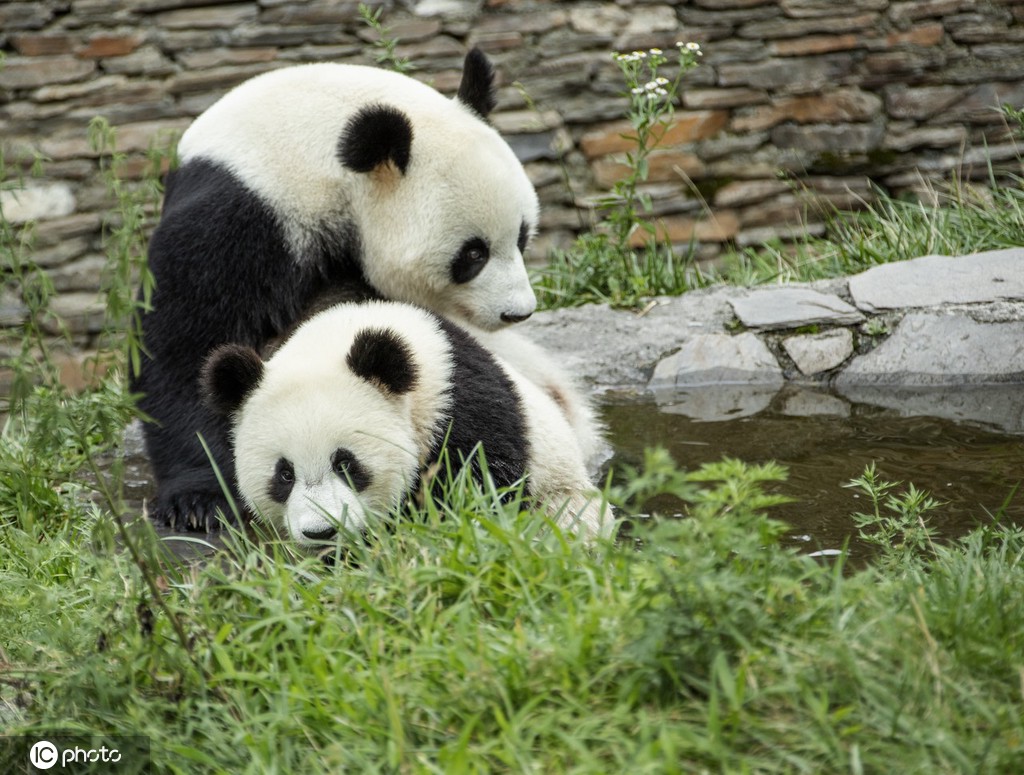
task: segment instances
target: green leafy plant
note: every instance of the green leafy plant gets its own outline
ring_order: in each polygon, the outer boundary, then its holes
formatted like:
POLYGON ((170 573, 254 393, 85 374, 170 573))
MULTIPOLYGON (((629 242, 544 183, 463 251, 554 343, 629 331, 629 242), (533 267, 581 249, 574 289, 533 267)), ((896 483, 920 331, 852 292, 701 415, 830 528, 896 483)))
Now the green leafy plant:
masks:
POLYGON ((377 51, 376 62, 398 73, 408 74, 416 69, 416 65, 408 58, 396 56, 396 48, 399 40, 391 36, 391 28, 382 23, 381 18, 383 11, 383 6, 374 10, 364 3, 359 3, 358 10, 361 20, 372 30, 376 33, 376 39, 372 42, 377 51))
POLYGON ((163 193, 161 175, 164 163, 173 163, 174 136, 169 134, 164 143, 151 145, 147 155, 147 168, 138 184, 132 185, 121 177, 118 172, 126 160, 126 155, 116 148, 116 131, 103 117, 96 117, 89 124, 89 141, 99 160, 101 176, 114 203, 113 212, 104 220, 104 244, 108 258, 102 280, 106 314, 104 330, 100 340, 100 349, 120 351, 119 364, 138 374, 142 348, 141 315, 150 308, 154 281, 146 260, 148 236, 163 193))
POLYGON ((881 479, 873 461, 860 477, 851 481, 845 486, 867 497, 871 506, 870 511, 853 513, 852 518, 862 540, 879 548, 882 563, 895 568, 913 567, 934 553, 935 530, 924 521, 941 504, 925 492, 916 488, 911 482, 902 493, 895 492, 902 484, 881 479))
POLYGON ((643 299, 657 295, 677 293, 703 283, 692 259, 693 249, 678 257, 669 245, 661 244, 656 223, 651 220, 652 200, 643 187, 649 176, 650 155, 657 147, 673 116, 683 77, 697 65, 702 52, 697 43, 678 43, 675 75, 671 78, 664 76, 670 58, 659 49, 612 55, 627 87, 628 107, 626 113, 631 129, 624 137, 632 144, 625 156, 627 171, 624 177, 615 183, 610 193, 596 200, 601 219, 596 229, 580 236, 568 251, 555 251, 548 266, 538 274, 535 283, 543 304, 551 306, 573 305, 596 301, 608 302, 617 306, 637 306, 643 299))
POLYGON ((1009 104, 1002 105, 1002 111, 1008 122, 1014 125, 1018 136, 1024 137, 1024 109, 1015 107, 1009 104))
MULTIPOLYGON (((67 340, 67 335, 62 323, 48 308, 55 292, 51 278, 31 259, 34 237, 34 223, 16 225, 6 218, 0 201, 0 267, 4 289, 23 305, 20 329, 4 328, 1 335, 7 352, 0 364, 11 373, 7 411, 13 418, 24 417, 25 403, 36 385, 41 383, 51 387, 59 385, 59 371, 52 357, 48 329, 61 331, 60 339, 67 340)), ((16 196, 25 186, 24 175, 17 173, 8 178, 10 170, 0 147, 0 189, 16 196)), ((38 156, 31 163, 30 174, 34 177, 41 175, 44 159, 38 156)))
POLYGON ((891 331, 888 323, 882 318, 876 317, 868 320, 863 324, 862 329, 867 336, 874 337, 879 337, 888 335, 891 331))
POLYGON ((642 230, 652 239, 657 237, 655 225, 647 219, 653 207, 650 197, 639 188, 649 177, 649 159, 673 117, 683 77, 698 64, 702 51, 697 43, 677 43, 678 63, 675 76, 670 80, 661 73, 670 58, 660 49, 613 54, 628 90, 629 106, 626 116, 633 130, 625 137, 636 144, 626 153, 627 175, 613 185, 610 195, 598 199, 598 207, 604 214, 602 226, 607 231, 612 247, 624 255, 631 251, 635 232, 642 230))

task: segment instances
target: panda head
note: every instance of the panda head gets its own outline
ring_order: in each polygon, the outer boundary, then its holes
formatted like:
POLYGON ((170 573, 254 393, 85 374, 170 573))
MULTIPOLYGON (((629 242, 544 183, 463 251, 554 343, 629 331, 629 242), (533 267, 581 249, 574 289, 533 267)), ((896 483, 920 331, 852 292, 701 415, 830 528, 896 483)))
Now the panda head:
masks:
POLYGON ((418 445, 411 397, 420 377, 408 341, 388 328, 363 327, 330 353, 332 330, 323 324, 318 331, 314 317, 266 363, 252 348, 226 344, 213 351, 204 365, 202 378, 205 400, 215 411, 232 416, 237 486, 247 507, 307 550, 346 533, 357 535, 367 530, 371 517, 394 508, 415 482, 418 471, 418 445))
POLYGON ((439 104, 419 99, 420 84, 413 82, 393 95, 385 91, 348 117, 337 143, 337 156, 344 168, 366 180, 353 194, 353 209, 359 230, 365 278, 384 297, 423 306, 490 331, 526 319, 537 308, 524 260, 524 252, 538 222, 538 201, 532 185, 515 154, 485 118, 495 103, 492 68, 484 55, 476 48, 467 55, 458 95, 439 104))

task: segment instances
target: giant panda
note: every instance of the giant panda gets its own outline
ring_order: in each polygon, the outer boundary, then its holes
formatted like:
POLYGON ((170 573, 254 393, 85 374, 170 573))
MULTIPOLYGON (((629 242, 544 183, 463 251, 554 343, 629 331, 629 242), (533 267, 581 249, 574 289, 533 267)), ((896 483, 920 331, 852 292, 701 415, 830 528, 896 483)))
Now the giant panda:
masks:
POLYGON ((145 426, 146 446, 158 489, 147 507, 151 516, 172 526, 210 528, 227 505, 199 436, 229 482, 234 481, 227 422, 204 406, 199 397, 199 370, 205 356, 218 345, 231 342, 257 348, 290 330, 326 296, 347 299, 384 298, 414 303, 488 331, 528 318, 536 304, 522 256, 538 220, 538 198, 520 162, 485 118, 495 103, 492 66, 478 49, 467 54, 457 95, 451 100, 412 78, 372 67, 324 63, 292 66, 259 75, 233 89, 194 120, 177 145, 179 166, 167 176, 161 219, 149 243, 149 266, 156 284, 141 320, 144 348, 140 372, 130 380, 142 411, 153 420, 145 426))
POLYGON ((487 350, 467 330, 425 309, 395 302, 373 301, 338 305, 310 317, 266 362, 252 347, 230 344, 215 349, 204 365, 202 383, 207 403, 217 412, 232 418, 235 463, 240 493, 247 510, 277 527, 302 548, 373 529, 372 516, 392 509, 417 488, 421 474, 437 465, 444 450, 453 469, 473 463, 480 444, 491 476, 498 487, 511 487, 524 478, 527 494, 550 513, 559 526, 588 540, 611 531, 611 514, 588 477, 578 439, 560 406, 543 390, 487 350))

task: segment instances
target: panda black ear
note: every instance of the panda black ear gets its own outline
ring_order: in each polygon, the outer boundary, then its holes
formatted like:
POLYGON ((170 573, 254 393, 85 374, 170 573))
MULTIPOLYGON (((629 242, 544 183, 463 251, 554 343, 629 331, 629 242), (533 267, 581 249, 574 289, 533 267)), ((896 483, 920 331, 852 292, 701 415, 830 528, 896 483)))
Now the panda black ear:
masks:
POLYGON ((459 100, 474 111, 482 118, 486 118, 497 104, 494 85, 494 69, 485 54, 479 48, 475 47, 468 52, 465 59, 461 80, 457 95, 459 100))
POLYGON ((253 348, 228 343, 219 347, 212 351, 204 363, 201 374, 201 390, 205 404, 219 414, 227 415, 237 411, 261 380, 264 372, 264 365, 262 360, 253 348))
POLYGON ((414 361, 411 348, 403 338, 391 329, 367 328, 357 333, 346 359, 347 365, 358 376, 376 385, 388 394, 401 395, 414 388, 417 380, 417 368, 414 361))
POLYGON ((413 136, 412 124, 406 114, 392 106, 378 104, 363 107, 347 122, 338 141, 337 154, 342 163, 355 172, 368 173, 385 163, 392 162, 403 175, 409 163, 413 136))

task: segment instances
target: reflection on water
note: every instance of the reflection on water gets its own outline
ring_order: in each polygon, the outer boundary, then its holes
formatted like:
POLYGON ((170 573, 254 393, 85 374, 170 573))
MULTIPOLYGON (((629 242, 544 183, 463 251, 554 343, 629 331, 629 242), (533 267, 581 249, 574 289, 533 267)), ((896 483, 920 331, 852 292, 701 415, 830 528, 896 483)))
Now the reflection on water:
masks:
MULTIPOLYGON (((1024 480, 1024 435, 1010 435, 930 417, 903 416, 892 410, 843 402, 825 395, 814 407, 833 406, 833 411, 794 412, 794 396, 782 396, 755 414, 738 413, 728 421, 699 421, 678 412, 680 407, 650 399, 608 400, 601 411, 610 429, 609 438, 615 450, 613 467, 641 465, 644 447, 665 446, 681 466, 688 469, 729 456, 754 464, 775 460, 789 468, 789 480, 772 488, 798 501, 773 509, 772 515, 793 525, 792 541, 811 550, 839 549, 849 539, 854 558, 868 550, 856 540, 851 513, 871 510, 864 496, 841 486, 860 475, 873 460, 881 479, 915 484, 945 504, 933 513, 932 523, 942 537, 958 537, 997 512, 1017 482, 1024 480)), ((1024 523, 1024 491, 1011 502, 1005 513, 1014 522, 1024 523)))

